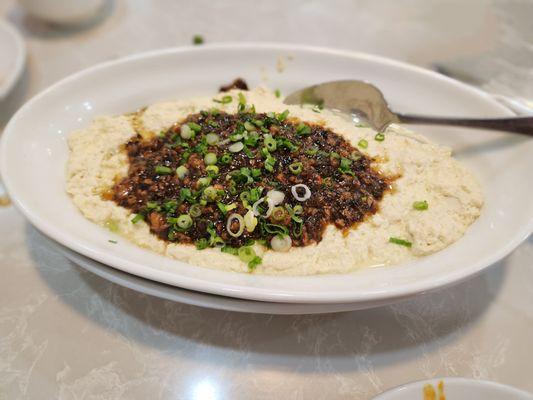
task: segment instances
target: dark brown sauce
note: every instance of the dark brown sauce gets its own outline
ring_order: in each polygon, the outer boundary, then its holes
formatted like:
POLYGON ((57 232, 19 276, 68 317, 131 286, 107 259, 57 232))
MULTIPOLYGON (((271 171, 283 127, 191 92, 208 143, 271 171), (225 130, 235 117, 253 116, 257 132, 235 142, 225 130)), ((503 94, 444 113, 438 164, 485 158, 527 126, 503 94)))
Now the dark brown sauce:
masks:
POLYGON ((379 201, 391 183, 371 167, 372 160, 360 152, 342 137, 321 125, 304 123, 294 118, 252 113, 229 114, 218 112, 204 112, 188 116, 184 121, 153 139, 144 139, 139 135, 125 145, 130 165, 128 175, 112 188, 113 200, 118 204, 144 216, 152 231, 162 239, 173 242, 192 243, 208 239, 219 238, 217 243, 239 248, 253 240, 269 241, 276 234, 284 232, 290 235, 293 246, 304 246, 321 241, 326 226, 332 224, 346 233, 367 216, 377 212, 379 201), (285 193, 280 220, 260 217, 258 226, 251 232, 246 231, 238 238, 230 236, 226 229, 227 216, 233 212, 244 216, 248 210, 243 204, 240 194, 244 191, 257 194, 262 187, 261 198, 272 188, 285 193), (216 201, 206 201, 204 189, 199 184, 199 179, 208 176, 203 156, 208 152, 217 154, 218 175, 212 176, 209 185, 218 191, 216 201), (207 146, 205 134, 216 133, 222 142, 232 135, 243 134, 248 136, 244 150, 231 154, 228 149, 234 142, 207 146), (200 204, 201 215, 194 217, 191 228, 183 229, 176 226, 175 217, 189 213, 193 204, 200 204), (266 133, 276 139, 276 150, 270 152, 276 161, 271 171, 267 171, 263 137, 266 133), (297 201, 291 192, 291 186, 304 183, 311 190, 311 197, 306 201, 297 201), (193 122, 201 128, 193 139, 185 140, 180 137, 180 125, 193 122), (175 171, 181 164, 188 169, 188 175, 183 179, 178 178, 175 171), (288 211, 299 205, 303 208, 302 214, 291 217, 288 211), (301 162, 301 172, 297 174, 291 172, 288 166, 301 162), (227 154, 231 155, 231 162, 223 165, 221 158, 227 154), (157 167, 168 167, 171 173, 157 173, 157 167), (225 213, 223 207, 234 203, 237 208, 225 213), (243 126, 255 125, 255 131, 247 132, 243 126))

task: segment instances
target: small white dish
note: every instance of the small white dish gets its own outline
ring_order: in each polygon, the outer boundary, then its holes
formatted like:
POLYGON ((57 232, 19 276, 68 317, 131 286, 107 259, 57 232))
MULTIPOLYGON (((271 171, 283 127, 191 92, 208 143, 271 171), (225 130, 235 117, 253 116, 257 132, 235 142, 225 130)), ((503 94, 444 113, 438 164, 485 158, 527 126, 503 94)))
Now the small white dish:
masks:
POLYGON ((50 23, 66 25, 70 25, 84 22, 95 16, 98 11, 102 8, 106 0, 70 0, 66 1, 62 0, 18 0, 19 4, 24 8, 26 12, 34 17, 50 23))
POLYGON ((505 116, 513 114, 487 94, 455 81, 423 69, 379 57, 343 51, 294 45, 264 44, 224 44, 217 45, 160 50, 102 64, 73 75, 54 85, 31 100, 19 110, 6 127, 0 147, 0 168, 5 185, 15 204, 36 227, 56 241, 80 254, 130 274, 195 291, 245 299, 289 303, 359 303, 363 308, 381 305, 461 281, 483 270, 509 253, 531 233, 533 225, 533 187, 526 182, 533 169, 533 140, 509 133, 418 126, 416 130, 439 142, 452 146, 458 158, 468 165, 477 176, 484 190, 486 202, 481 215, 461 240, 439 253, 402 265, 366 269, 351 274, 295 277, 240 274, 192 266, 140 248, 85 219, 76 208, 65 191, 65 166, 68 156, 66 137, 74 130, 88 125, 95 116, 128 112, 160 100, 212 94, 223 84, 241 75, 254 87, 268 79, 268 85, 285 93, 318 82, 350 78, 364 79, 378 85, 394 109, 412 113, 463 116, 505 116), (285 70, 281 74, 277 69, 279 59, 284 60, 285 70), (118 240, 118 244, 109 244, 108 239, 118 240))
POLYGON ((414 382, 394 388, 374 398, 374 400, 425 400, 423 394, 423 389, 425 385, 431 385, 436 389, 441 380, 444 385, 444 392, 446 400, 470 400, 474 399, 493 400, 533 400, 533 394, 512 387, 495 382, 455 377, 449 377, 445 378, 438 378, 414 382))
POLYGON ((75 252, 46 237, 47 243, 75 264, 109 281, 132 290, 163 299, 196 306, 213 309, 238 312, 283 315, 297 315, 320 314, 353 311, 366 307, 360 303, 313 304, 279 303, 247 300, 215 295, 187 290, 141 278, 121 271, 98 262, 75 252))
POLYGON ((18 80, 22 73, 24 68, 26 57, 26 49, 24 41, 19 33, 11 24, 1 18, 0 20, 0 100, 6 97, 18 80))

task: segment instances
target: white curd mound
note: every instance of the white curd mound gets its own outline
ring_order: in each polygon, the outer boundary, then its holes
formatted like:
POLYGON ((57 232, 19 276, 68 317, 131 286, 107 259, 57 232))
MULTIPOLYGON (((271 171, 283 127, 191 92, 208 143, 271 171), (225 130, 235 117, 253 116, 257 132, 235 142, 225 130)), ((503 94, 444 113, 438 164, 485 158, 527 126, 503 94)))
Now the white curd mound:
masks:
MULTIPOLYGON (((379 211, 359 224, 346 235, 331 225, 327 227, 322 241, 315 245, 293 248, 288 252, 278 253, 256 245, 256 253, 264 259, 253 273, 297 275, 350 272, 363 267, 380 264, 395 264, 439 251, 462 237, 468 227, 479 216, 483 201, 481 190, 476 180, 468 170, 452 157, 450 149, 430 142, 424 137, 397 126, 391 126, 386 132, 384 141, 374 140, 376 132, 370 129, 358 127, 344 117, 325 110, 319 113, 297 106, 288 106, 266 89, 261 87, 251 91, 233 91, 215 96, 231 95, 235 99, 227 104, 215 103, 212 97, 154 104, 146 109, 139 120, 146 130, 158 134, 190 114, 215 107, 229 113, 237 113, 237 93, 243 93, 248 104, 254 104, 258 113, 290 111, 290 116, 312 123, 319 123, 345 138, 355 147, 362 138, 368 140, 368 148, 359 150, 376 160, 373 166, 387 176, 398 176, 393 185, 393 190, 386 193, 380 203, 379 211), (427 200, 429 207, 425 212, 413 209, 413 201, 427 200), (388 242, 390 237, 402 238, 412 243, 410 248, 388 242)), ((88 128, 72 133, 69 138, 70 156, 67 168, 67 191, 84 216, 95 223, 105 226, 112 222, 118 229, 118 233, 142 247, 194 265, 247 273, 248 267, 239 258, 212 248, 199 251, 193 246, 166 242, 153 235, 144 220, 132 225, 130 211, 102 198, 101 194, 112 187, 116 178, 127 175, 128 159, 121 146, 135 135, 131 117, 125 116, 99 117, 88 128)))

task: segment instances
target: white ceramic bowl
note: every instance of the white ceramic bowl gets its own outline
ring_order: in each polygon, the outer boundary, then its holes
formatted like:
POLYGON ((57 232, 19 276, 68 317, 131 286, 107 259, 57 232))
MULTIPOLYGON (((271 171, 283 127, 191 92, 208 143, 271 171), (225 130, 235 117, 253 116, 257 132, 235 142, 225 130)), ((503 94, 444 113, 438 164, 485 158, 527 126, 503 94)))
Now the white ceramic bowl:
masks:
POLYGON ((265 81, 273 88, 279 88, 285 93, 313 83, 338 79, 355 78, 369 80, 382 89, 394 108, 402 111, 457 116, 505 116, 511 113, 484 93, 426 70, 378 57, 336 50, 277 44, 226 44, 220 45, 161 50, 99 65, 73 75, 54 85, 24 105, 9 123, 3 135, 0 153, 0 168, 6 186, 15 204, 37 228, 58 242, 87 257, 135 275, 192 290, 254 300, 301 303, 357 303, 369 307, 390 302, 460 281, 482 270, 507 254, 530 234, 533 224, 532 187, 526 183, 533 168, 533 140, 513 134, 470 130, 418 127, 419 131, 440 142, 451 145, 460 159, 471 167, 483 186, 487 202, 481 216, 470 228, 461 240, 439 253, 404 265, 367 269, 351 274, 302 277, 282 277, 239 274, 196 267, 143 250, 83 218, 64 191, 65 165, 68 155, 66 137, 74 129, 86 126, 95 116, 127 112, 160 100, 212 94, 223 84, 241 75, 253 86, 265 81), (283 73, 277 70, 279 58, 286 65, 283 73), (118 244, 109 244, 108 239, 118 240, 118 244))
POLYGON ((6 21, 0 19, 0 96, 0 100, 7 96, 19 78, 24 68, 26 56, 26 49, 23 39, 14 27, 6 21))
POLYGON ((475 399, 484 400, 533 400, 533 395, 515 388, 495 382, 463 378, 451 377, 447 378, 438 378, 427 380, 414 382, 394 388, 374 398, 374 400, 424 400, 423 391, 424 386, 430 383, 435 389, 441 380, 444 384, 444 393, 447 400, 471 400, 475 399))

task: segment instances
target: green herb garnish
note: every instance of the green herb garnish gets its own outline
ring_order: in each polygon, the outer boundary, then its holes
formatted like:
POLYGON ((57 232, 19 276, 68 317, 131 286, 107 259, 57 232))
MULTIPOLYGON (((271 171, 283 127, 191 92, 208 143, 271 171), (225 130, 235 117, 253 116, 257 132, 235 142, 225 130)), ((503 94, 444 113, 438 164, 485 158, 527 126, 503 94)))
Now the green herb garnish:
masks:
POLYGON ((406 240, 394 237, 390 237, 389 240, 390 243, 392 243, 410 248, 411 246, 412 248, 412 243, 406 240))
POLYGON ((140 221, 145 219, 145 216, 143 214, 139 213, 140 214, 136 214, 131 220, 132 223, 135 224, 139 222, 140 221))
POLYGON ((300 162, 296 162, 291 164, 288 166, 290 172, 295 175, 299 175, 303 170, 303 164, 300 162))
POLYGON ((219 100, 217 99, 213 99, 214 102, 223 104, 227 104, 231 102, 232 102, 233 99, 232 96, 228 95, 224 96, 219 100))
POLYGON ((155 167, 155 173, 161 175, 167 175, 172 173, 172 169, 171 168, 166 166, 159 165, 155 167))
POLYGON ((297 134, 302 136, 306 136, 310 134, 311 132, 311 128, 307 125, 302 123, 297 126, 296 131, 297 134))
POLYGON ((204 43, 204 39, 203 36, 197 34, 193 36, 192 43, 195 45, 200 45, 204 43))
POLYGON ((429 206, 427 201, 425 200, 421 201, 417 201, 413 202, 413 208, 420 211, 427 210, 429 206))

